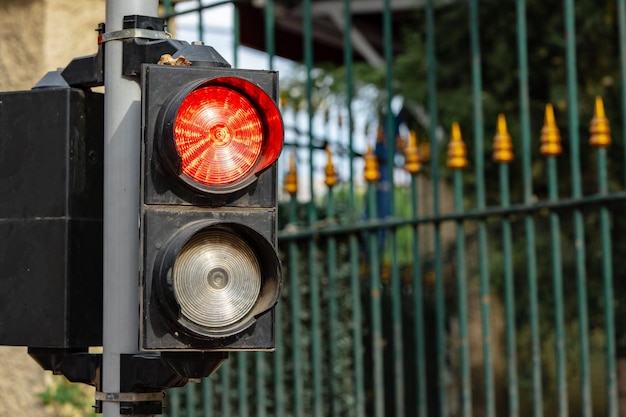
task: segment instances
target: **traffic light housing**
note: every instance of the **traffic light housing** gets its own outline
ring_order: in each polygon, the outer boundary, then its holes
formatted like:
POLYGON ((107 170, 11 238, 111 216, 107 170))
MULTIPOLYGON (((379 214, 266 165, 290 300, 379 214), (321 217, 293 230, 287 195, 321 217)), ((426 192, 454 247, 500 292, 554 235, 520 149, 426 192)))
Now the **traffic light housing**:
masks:
POLYGON ((102 226, 103 142, 103 95, 80 89, 65 87, 49 87, 23 91, 0 93, 0 345, 28 346, 36 349, 82 350, 102 344, 102 226))
POLYGON ((274 310, 281 288, 281 268, 276 249, 276 162, 283 144, 283 123, 276 103, 278 84, 277 72, 271 71, 241 70, 223 67, 144 65, 142 69, 142 130, 143 134, 141 196, 141 305, 140 348, 145 351, 181 352, 198 351, 268 350, 274 349, 274 310))

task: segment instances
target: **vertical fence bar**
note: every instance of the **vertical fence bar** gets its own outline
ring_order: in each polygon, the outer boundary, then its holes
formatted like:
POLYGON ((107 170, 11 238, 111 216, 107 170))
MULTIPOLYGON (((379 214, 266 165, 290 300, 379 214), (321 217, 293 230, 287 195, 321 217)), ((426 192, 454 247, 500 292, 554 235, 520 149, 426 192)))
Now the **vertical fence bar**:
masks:
MULTIPOLYGON (((465 259, 465 231, 463 225, 463 221, 460 217, 456 222, 456 265, 459 327, 459 352, 461 372, 461 416, 466 417, 472 417, 471 389, 470 349, 468 325, 467 284, 467 273, 465 259)), ((451 138, 448 148, 448 157, 447 166, 454 170, 453 175, 454 210, 456 214, 463 214, 463 169, 467 167, 466 148, 462 140, 459 124, 455 122, 452 126, 451 133, 451 138)))
MULTIPOLYGON (((482 78, 479 27, 478 0, 469 0, 469 14, 472 84, 474 136, 474 148, 476 187, 476 208, 481 211, 486 205, 484 170, 484 148, 483 144, 484 132, 484 121, 482 105, 482 78)), ((486 413, 486 417, 495 417, 494 375, 492 359, 491 301, 489 276, 487 260, 487 226, 485 220, 479 220, 477 224, 480 288, 482 337, 483 353, 483 364, 486 413)))
POLYGON ((185 386, 186 402, 185 406, 186 410, 186 417, 191 417, 195 416, 196 395, 195 394, 196 384, 192 383, 189 383, 185 386))
POLYGON ((232 64, 233 68, 238 68, 238 54, 240 43, 240 12, 238 3, 234 1, 233 6, 233 62, 232 64))
POLYGON ((249 352, 237 352, 237 380, 238 402, 238 417, 249 417, 250 413, 250 408, 248 392, 248 388, 249 384, 248 379, 248 358, 249 352))
MULTIPOLYGON (((619 413, 618 407, 616 349, 615 342, 615 335, 613 291, 612 249, 610 228, 611 222, 609 209, 603 204, 600 209, 600 226, 601 232, 603 291, 604 302, 605 334, 606 341, 605 354, 606 355, 607 413, 607 417, 617 417, 619 413)), ((607 190, 606 161, 606 149, 598 149, 598 158, 599 176, 601 179, 600 188, 600 192, 604 194, 608 194, 607 190)))
MULTIPOLYGON (((282 303, 280 299, 275 308, 276 325, 275 326, 275 341, 276 349, 273 355, 273 377, 274 413, 275 417, 284 417, 284 358, 283 335, 283 325, 282 327, 283 310, 282 303)), ((275 13, 274 0, 266 0, 264 16, 265 38, 265 47, 268 58, 268 69, 274 69, 275 47, 275 13)))
POLYGON ((256 408, 255 417, 265 417, 266 415, 267 391, 265 385, 265 352, 256 351, 253 357, 254 361, 255 377, 255 386, 256 408))
MULTIPOLYGON (((543 403, 540 334, 536 251, 535 228, 535 222, 532 214, 525 214, 524 223, 526 239, 527 279, 529 303, 530 343, 533 417, 543 417, 543 403)), ((517 34, 519 81, 520 109, 520 126, 522 171, 523 179, 523 204, 528 205, 533 203, 531 130, 529 113, 530 113, 529 97, 528 66, 526 7, 526 0, 517 0, 517 34)))
MULTIPOLYGON (((556 212, 550 211, 550 227, 552 262, 552 268, 554 299, 555 317, 555 337, 557 386, 558 416, 563 417, 568 416, 568 409, 566 351, 566 345, 564 329, 563 293, 562 274, 561 270, 562 266, 561 248, 560 241, 560 223, 559 216, 556 212)), ((556 168, 556 161, 554 156, 550 156, 547 161, 548 167, 548 178, 549 200, 554 201, 558 200, 558 190, 556 168)))
MULTIPOLYGON (((435 42, 436 38, 435 31, 434 0, 427 0, 426 7, 426 39, 427 61, 428 107, 430 119, 429 129, 431 160, 432 203, 433 212, 436 216, 440 212, 439 183, 439 169, 438 165, 439 155, 439 146, 437 138, 438 113, 437 102, 437 87, 435 42)), ((446 371, 445 344, 445 316, 444 293, 441 252, 441 230, 439 222, 434 222, 434 254, 436 333, 438 388, 438 404, 439 416, 447 417, 446 371)))
POLYGON ((179 417, 180 403, 180 388, 173 388, 168 391, 169 399, 169 417, 179 417))
MULTIPOLYGON (((619 30, 620 60, 621 88, 621 120, 626 120, 626 0, 617 0, 618 30, 619 30)), ((619 402, 618 404, 624 407, 624 395, 622 394, 626 389, 625 387, 618 385, 619 393, 619 402)), ((626 129, 622 129, 622 143, 624 148, 626 148, 626 129)), ((623 371, 623 363, 624 359, 620 357, 618 362, 620 377, 623 371)), ((624 161, 623 166, 626 166, 626 152, 624 152, 624 161)), ((623 170, 625 175, 624 186, 626 186, 626 170, 623 170)))
MULTIPOLYGON (((621 83, 621 104, 622 110, 621 115, 622 115, 621 119, 626 121, 626 0, 617 0, 617 12, 619 40, 619 48, 621 83)), ((623 129, 623 144, 626 149, 626 129, 623 129)), ((624 154, 624 166, 626 166, 626 151, 624 154)), ((626 179, 624 179, 624 183, 626 184, 626 179)), ((626 170, 624 170, 625 176, 626 174, 626 170)))
POLYGON ((435 245, 434 249, 435 265, 435 286, 434 290, 435 306, 435 315, 437 359, 438 383, 439 415, 442 417, 448 416, 447 389, 447 372, 446 357, 447 353, 446 336, 446 326, 445 291, 443 271, 441 232, 441 227, 438 222, 434 224, 435 230, 435 245))
POLYGON ((362 330, 363 322, 363 318, 361 298, 361 287, 358 260, 358 255, 359 251, 357 237, 355 234, 350 234, 349 238, 350 252, 350 281, 352 304, 352 339, 354 367, 355 405, 355 413, 356 417, 365 417, 365 393, 364 382, 365 378, 364 369, 363 334, 362 330))
MULTIPOLYGON (((566 351, 564 327, 562 262, 560 238, 560 221, 559 214, 551 210, 549 214, 550 238, 550 244, 552 256, 552 275, 554 302, 556 375, 557 413, 558 417, 566 417, 568 413, 566 351)), ((560 134, 556 125, 553 108, 551 104, 546 105, 544 124, 541 137, 541 153, 546 156, 548 188, 548 201, 558 201, 558 190, 556 157, 561 154, 560 134)))
MULTIPOLYGON (((299 273, 299 255, 296 240, 288 240, 288 249, 289 293, 291 312, 291 329, 293 380, 293 399, 292 408, 294 417, 303 417, 303 380, 301 348, 301 326, 300 315, 301 311, 299 273)), ((293 188, 286 190, 290 193, 289 210, 289 225, 295 225, 297 221, 297 176, 295 156, 292 155, 290 161, 290 169, 288 175, 293 175, 292 180, 293 188)))
MULTIPOLYGON (((320 298, 320 288, 317 264, 318 252, 317 243, 311 240, 308 244, 308 256, 310 288, 311 328, 311 339, 313 386, 313 401, 314 411, 313 415, 316 417, 322 417, 323 413, 322 382, 322 356, 321 323, 320 298)), ((311 185, 311 201, 309 204, 309 225, 313 225, 316 217, 314 201, 313 185, 311 185)), ((313 159, 314 149, 311 144, 310 151, 310 181, 313 182, 313 159)))
MULTIPOLYGON (((341 415, 339 407, 340 395, 337 382, 340 376, 336 373, 336 368, 338 361, 338 346, 337 344, 339 336, 337 328, 339 319, 337 292, 337 244, 335 236, 332 235, 327 238, 327 267, 328 281, 327 288, 329 319, 328 327, 329 333, 329 356, 328 360, 329 366, 330 404, 330 416, 337 416, 341 415)), ((331 224, 335 224, 334 199, 334 186, 336 182, 336 174, 334 170, 330 148, 327 147, 328 160, 325 172, 326 176, 325 182, 327 186, 327 209, 326 220, 331 224)))
MULTIPOLYGON (((508 417, 519 417, 519 397, 517 367, 516 328, 513 265, 512 234, 511 222, 507 216, 501 218, 502 236, 502 243, 504 279, 505 327, 505 338, 507 365, 507 382, 509 406, 508 417)), ((501 207, 506 208, 510 207, 509 172, 509 163, 513 160, 512 141, 508 131, 504 114, 498 114, 497 131, 494 141, 494 151, 493 158, 495 162, 499 163, 499 179, 501 207)))
MULTIPOLYGON (((354 372, 355 400, 355 417, 365 417, 364 358, 363 346, 361 289, 358 260, 359 252, 358 240, 356 234, 349 234, 350 262, 350 281, 352 304, 352 325, 354 372)), ((353 55, 351 35, 352 29, 352 13, 350 0, 343 0, 344 19, 345 25, 343 33, 344 61, 346 76, 346 103, 348 122, 349 166, 349 206, 352 210, 356 209, 354 173, 354 119, 353 114, 354 80, 353 55)))
POLYGON ((284 359, 285 346, 283 340, 283 308, 282 304, 286 301, 281 297, 275 309, 276 318, 275 329, 275 343, 276 349, 273 353, 273 379, 274 413, 275 417, 283 417, 285 413, 285 404, 284 359))
MULTIPOLYGON (((283 413, 283 394, 284 390, 283 377, 282 322, 282 305, 279 301, 275 308, 276 325, 275 326, 275 343, 277 348, 273 355, 274 371, 273 379, 274 383, 274 415, 277 417, 282 417, 283 413)), ((256 388, 257 406, 256 417, 265 417, 267 414, 267 407, 265 383, 265 363, 267 356, 264 352, 255 352, 256 388)), ((268 57, 268 68, 273 70, 273 64, 275 53, 274 24, 274 0, 267 0, 265 3, 264 18, 265 46, 265 51, 268 57)), ((239 22, 239 17, 237 13, 235 20, 239 22)), ((235 44, 239 45, 239 39, 237 39, 235 44)), ((236 4, 233 9, 238 10, 236 4)), ((237 49, 233 55, 237 56, 237 49)), ((239 33, 239 27, 236 32, 239 33)))
POLYGON ((352 15, 351 0, 343 0, 344 25, 343 36, 343 43, 346 89, 346 107, 348 122, 349 166, 349 202, 351 208, 355 208, 356 204, 355 200, 354 165, 354 159, 355 155, 354 148, 354 116, 352 107, 354 96, 354 76, 353 53, 351 34, 352 30, 352 15))
POLYGON ((204 13, 203 7, 202 0, 198 0, 198 10, 197 14, 198 20, 198 27, 197 25, 198 31, 198 40, 200 41, 204 41, 204 24, 203 11, 204 13))
POLYGON ((172 0, 164 0, 162 1, 164 13, 167 18, 172 15, 174 11, 173 4, 172 0))
MULTIPOLYGON (((575 241, 576 281, 577 285, 580 356, 580 368, 582 411, 583 417, 591 417, 592 413, 591 384, 590 379, 590 365, 586 275, 585 262, 586 255, 585 246, 584 221, 582 210, 578 207, 573 210, 575 241)), ((565 28, 566 62, 569 132, 571 145, 570 150, 571 179, 572 183, 572 197, 579 199, 582 195, 582 188, 580 158, 580 151, 578 111, 578 100, 576 70, 576 37, 574 0, 564 0, 565 28)))
MULTIPOLYGON (((383 417, 385 412, 383 346, 381 298, 381 282, 379 250, 379 239, 377 229, 368 233, 368 253, 370 261, 370 304, 371 326, 370 331, 372 347, 372 364, 373 416, 378 417, 383 417)), ((367 192, 367 209, 370 221, 377 218, 376 193, 376 183, 380 177, 378 165, 370 147, 368 146, 365 165, 365 175, 368 183, 367 192)))
MULTIPOLYGON (((391 229, 389 238, 391 245, 391 279, 390 283, 391 287, 393 350, 394 384, 395 416, 400 417, 405 416, 405 405, 404 370, 403 347, 402 320, 402 307, 401 284, 400 280, 398 256, 397 233, 397 229, 391 229)), ((392 200, 395 193, 390 189, 392 200)))
MULTIPOLYGON (((402 307, 401 288, 398 260, 398 254, 397 229, 390 229, 389 235, 391 262, 391 277, 390 281, 391 293, 392 326, 394 381, 394 394, 395 416, 400 417, 405 416, 404 381, 404 371, 402 321, 402 307)), ((386 111, 387 115, 385 129, 385 135, 388 154, 387 159, 389 194, 389 216, 395 216, 395 183, 394 179, 396 144, 396 133, 395 118, 391 105, 394 94, 393 85, 393 45, 391 0, 383 0, 383 39, 385 63, 385 86, 387 98, 386 103, 386 111)))
MULTIPOLYGON (((602 262, 602 275, 604 306, 606 374, 607 415, 611 417, 617 417, 618 413, 617 400, 617 386, 616 363, 614 312, 613 295, 613 288, 612 253, 610 227, 610 215, 608 207, 603 204, 600 208, 600 227, 602 262)), ((591 135, 589 144, 596 149, 597 161, 598 195, 608 195, 607 149, 611 142, 610 129, 608 120, 605 114, 603 101, 600 97, 596 97, 594 115, 591 121, 590 131, 591 135)))
POLYGON ((264 17, 265 37, 265 51, 268 56, 268 60, 269 68, 273 70, 273 62, 275 54, 275 16, 274 12, 275 8, 274 0, 266 0, 265 3, 264 17))
POLYGON ((202 417, 213 417, 214 413, 213 412, 214 405, 213 396, 213 384, 211 378, 204 378, 202 381, 202 408, 203 412, 202 417))
MULTIPOLYGON (((322 365, 320 295, 319 279, 317 269, 317 262, 318 250, 316 241, 312 240, 308 246, 308 255, 310 286, 312 362, 313 396, 314 417, 322 417, 323 413, 322 382, 322 365)), ((313 226, 316 221, 314 172, 314 145, 313 122, 314 112, 312 96, 313 92, 313 81, 312 77, 313 63, 313 41, 311 0, 303 0, 302 4, 303 16, 303 39, 304 61, 307 75, 306 84, 306 98, 308 118, 309 160, 309 182, 310 200, 308 206, 308 220, 309 226, 313 226)))
MULTIPOLYGON (((412 228, 412 281, 413 295, 414 333, 416 341, 416 391, 415 389, 417 407, 416 408, 418 417, 427 417, 428 411, 426 364, 424 320, 424 304, 422 274, 420 258, 419 225, 412 228)), ((412 133, 409 138, 409 148, 407 149, 406 164, 406 168, 411 175, 411 197, 412 219, 419 219, 419 210, 418 201, 419 191, 418 174, 420 170, 417 137, 412 133), (408 152, 410 148, 412 152, 408 152)))
POLYGON ((221 398, 221 416, 228 416, 231 414, 230 389, 230 365, 228 360, 227 362, 223 364, 220 370, 220 376, 221 398))

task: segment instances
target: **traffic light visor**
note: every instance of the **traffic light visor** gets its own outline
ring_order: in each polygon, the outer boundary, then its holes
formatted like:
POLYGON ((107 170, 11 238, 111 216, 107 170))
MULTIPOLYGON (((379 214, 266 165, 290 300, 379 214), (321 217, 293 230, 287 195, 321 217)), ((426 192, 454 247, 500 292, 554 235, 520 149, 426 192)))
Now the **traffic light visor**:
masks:
POLYGON ((174 151, 174 155, 166 155, 175 160, 170 162, 176 169, 185 182, 197 188, 213 191, 222 191, 227 192, 245 186, 254 180, 254 176, 272 164, 278 157, 281 151, 283 142, 283 125, 279 110, 274 101, 256 84, 238 77, 220 77, 202 83, 186 93, 177 106, 173 124, 173 131, 170 137, 172 143, 166 144, 166 148, 174 151))

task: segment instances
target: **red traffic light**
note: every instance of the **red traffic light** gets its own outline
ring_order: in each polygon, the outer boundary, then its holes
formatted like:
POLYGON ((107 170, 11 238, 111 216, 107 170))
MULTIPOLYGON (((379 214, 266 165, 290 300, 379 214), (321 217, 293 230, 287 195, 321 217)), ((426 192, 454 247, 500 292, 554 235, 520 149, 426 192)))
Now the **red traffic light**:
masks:
POLYGON ((245 187, 255 180, 256 175, 272 164, 279 157, 283 142, 283 125, 279 110, 274 101, 257 85, 244 79, 235 77, 219 77, 185 88, 170 101, 162 118, 162 136, 158 144, 161 156, 167 165, 180 179, 193 188, 209 192, 229 192, 245 187))

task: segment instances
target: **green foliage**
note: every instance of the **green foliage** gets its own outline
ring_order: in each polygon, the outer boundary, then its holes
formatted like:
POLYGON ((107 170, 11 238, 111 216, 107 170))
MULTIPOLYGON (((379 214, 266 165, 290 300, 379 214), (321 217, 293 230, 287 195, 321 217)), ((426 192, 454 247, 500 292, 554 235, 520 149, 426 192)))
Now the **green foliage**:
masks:
POLYGON ((63 377, 59 376, 55 376, 52 383, 46 387, 44 391, 37 394, 44 405, 52 407, 60 417, 95 417, 96 414, 93 408, 93 399, 84 389, 84 387, 79 384, 69 382, 63 377))

